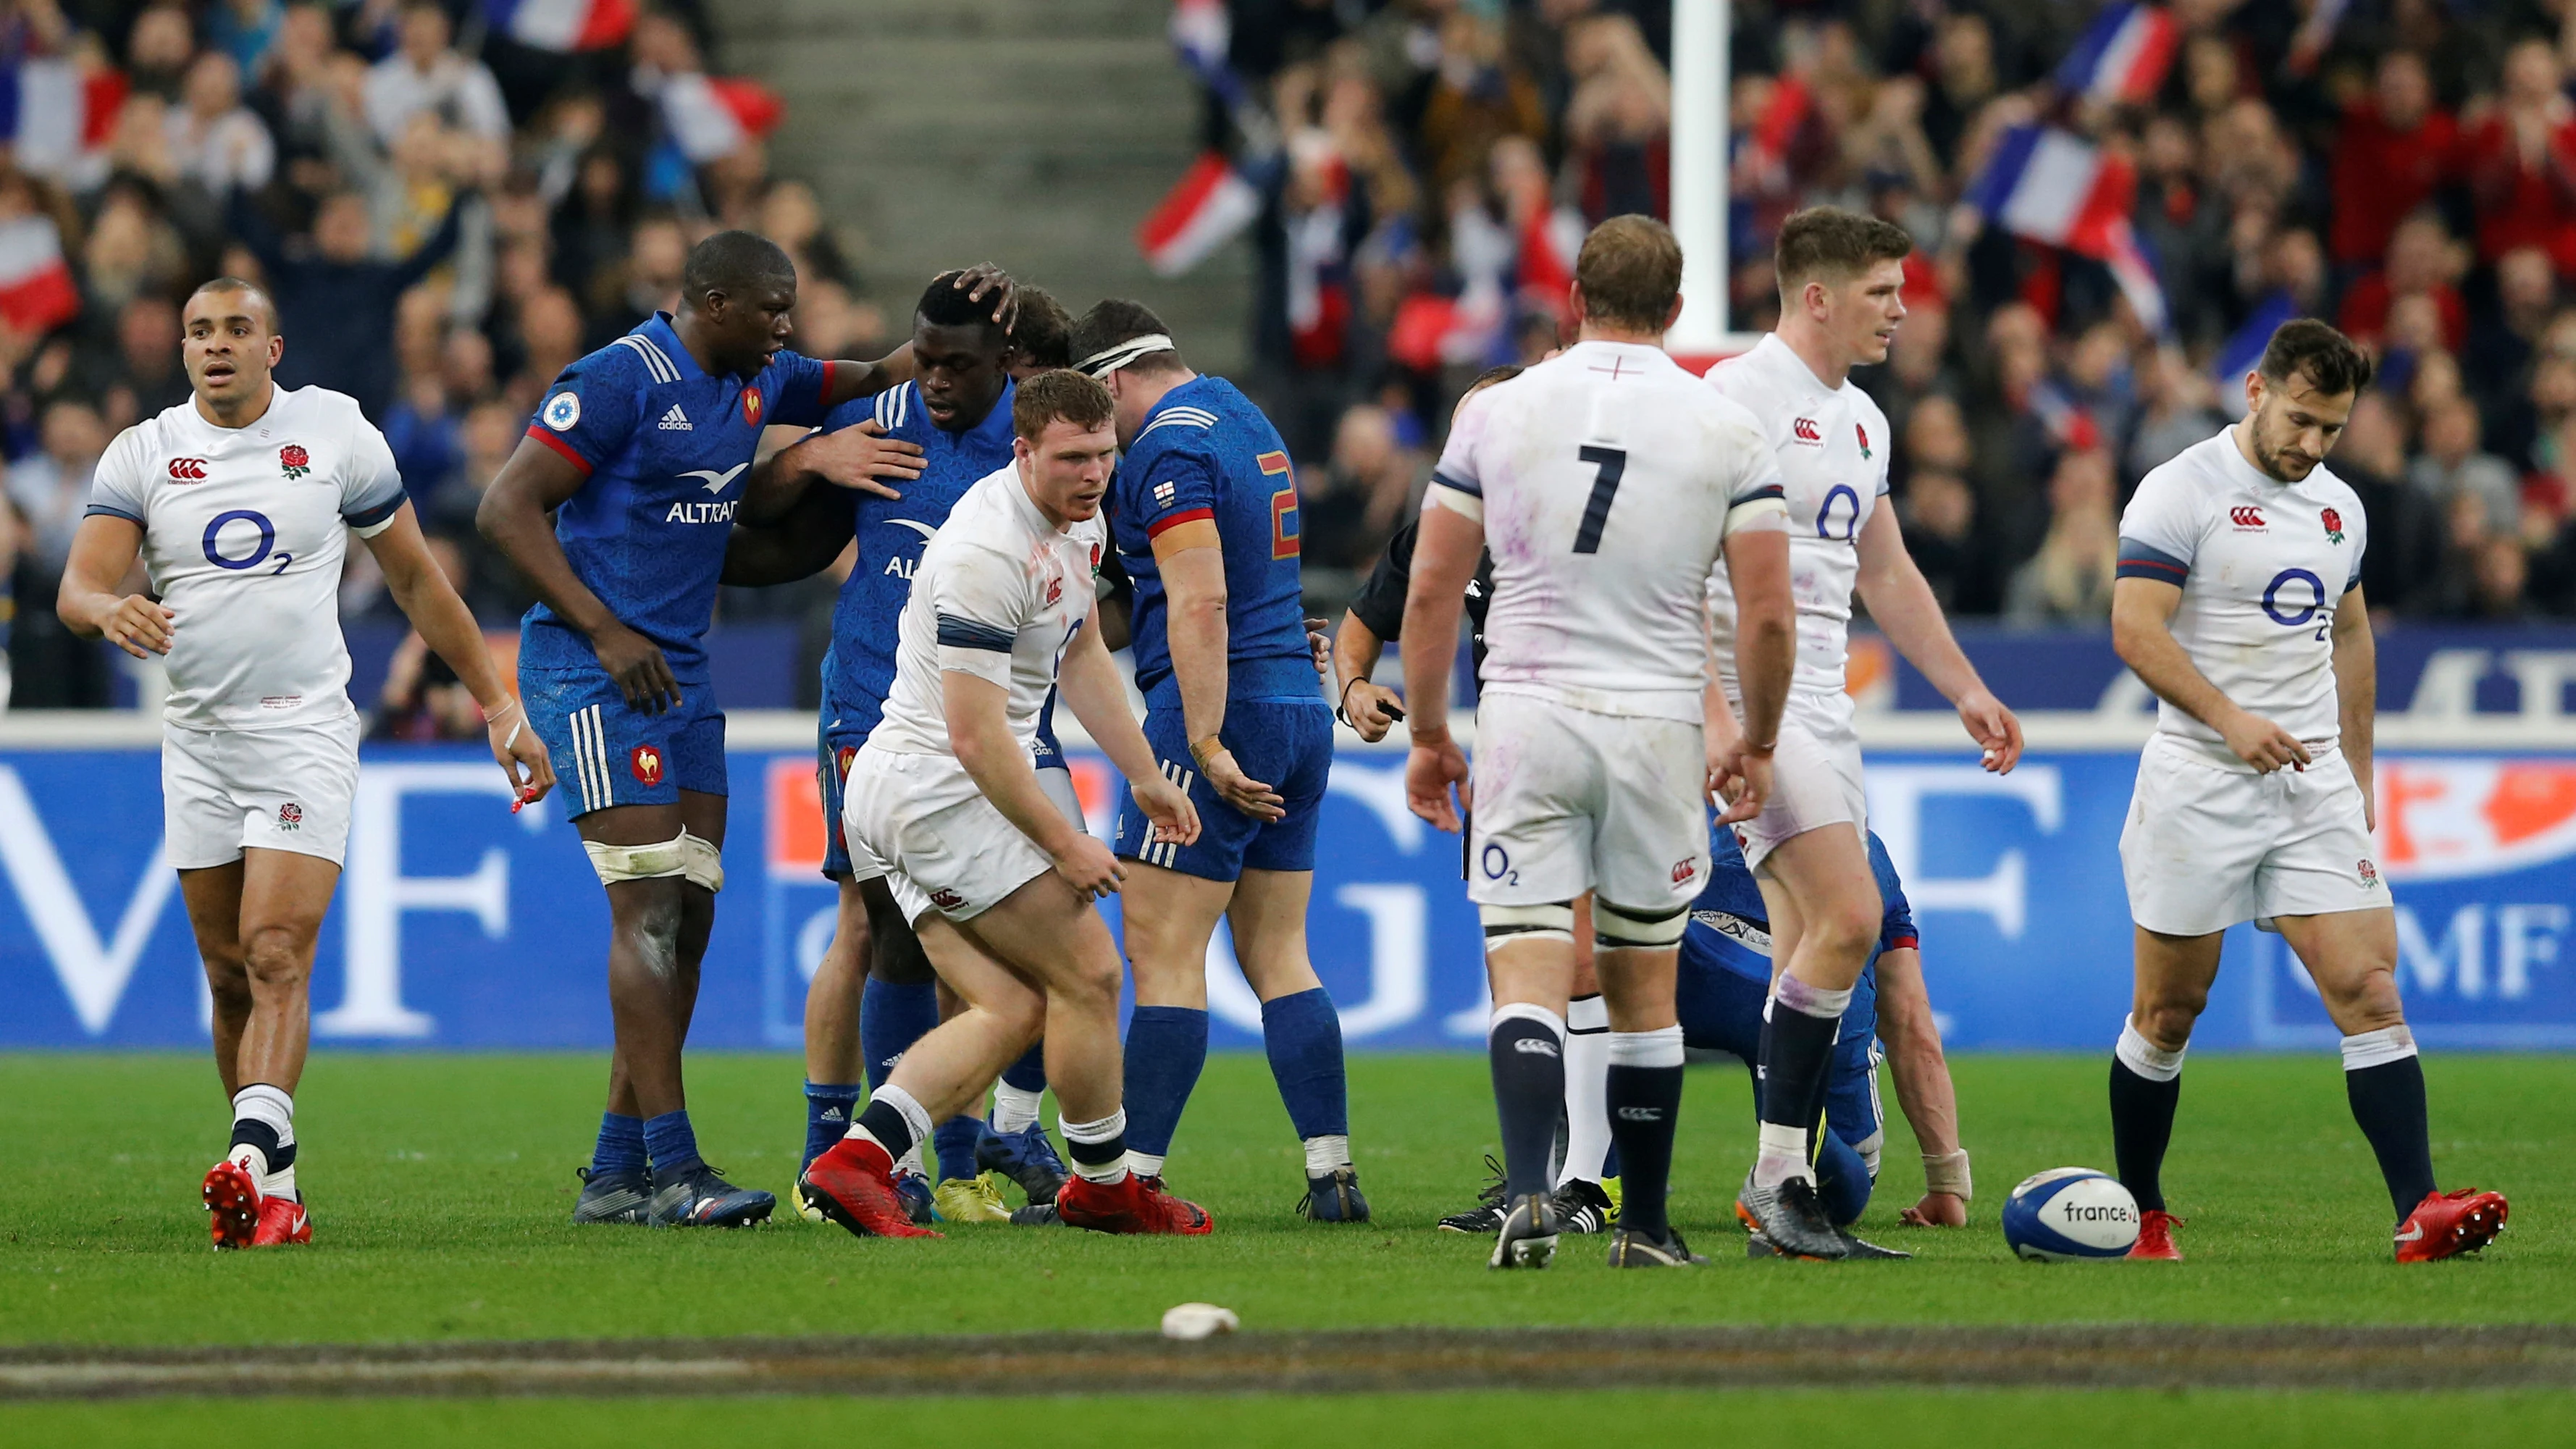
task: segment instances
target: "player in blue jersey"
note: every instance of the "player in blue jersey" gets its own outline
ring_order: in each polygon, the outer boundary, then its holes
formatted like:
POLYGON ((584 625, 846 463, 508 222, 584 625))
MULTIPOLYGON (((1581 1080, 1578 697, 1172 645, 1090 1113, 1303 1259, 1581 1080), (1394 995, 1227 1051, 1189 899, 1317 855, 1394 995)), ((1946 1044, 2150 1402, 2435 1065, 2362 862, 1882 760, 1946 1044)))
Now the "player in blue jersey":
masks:
POLYGON ((565 369, 479 507, 478 527, 533 585, 540 599, 524 620, 519 672, 530 723, 566 765, 575 824, 611 902, 609 984, 617 1042, 606 1113, 574 1221, 738 1226, 767 1218, 775 1198, 732 1186, 701 1159, 686 1111, 681 1055, 714 912, 726 809, 723 718, 712 697, 703 645, 734 514, 774 507, 777 491, 818 461, 872 451, 864 435, 754 467, 762 430, 771 423, 817 425, 833 406, 901 380, 910 360, 834 364, 784 350, 797 288, 792 264, 776 245, 746 232, 718 232, 686 257, 679 305, 565 369))
MULTIPOLYGON (((1867 852, 1883 902, 1881 929, 1839 1028, 1828 1078, 1821 1131, 1813 1131, 1811 1148, 1822 1201, 1836 1225, 1856 1223, 1868 1202, 1879 1170, 1883 1120, 1875 1077, 1882 1042, 1903 1110, 1922 1150, 1926 1195, 1900 1216, 1908 1225, 1963 1225, 1971 1190, 1968 1154, 1958 1144, 1955 1096, 1923 982, 1917 933, 1900 878, 1880 839, 1871 833, 1867 852)), ((1713 829, 1709 883, 1693 904, 1679 955, 1676 1004, 1687 1047, 1735 1054, 1754 1072, 1758 1107, 1760 1046, 1774 971, 1767 908, 1731 830, 1713 829)))
POLYGON ((1367 1221, 1368 1208, 1351 1165, 1341 1023, 1308 958, 1306 934, 1317 820, 1332 758, 1332 709, 1322 697, 1302 608, 1297 492, 1288 454, 1275 428, 1237 388, 1187 369, 1161 321, 1140 303, 1113 299, 1096 304, 1074 326, 1076 365, 1110 387, 1123 456, 1109 499, 1113 543, 1134 585, 1132 633, 1136 680, 1149 706, 1144 730, 1166 775, 1189 791, 1203 826, 1190 846, 1149 840, 1150 821, 1130 803, 1122 809, 1116 853, 1132 861, 1121 910, 1137 1000, 1126 1043, 1125 1094, 1131 1157, 1139 1174, 1157 1178, 1207 1050, 1205 958, 1217 920, 1229 920, 1236 958, 1262 1006, 1265 1045, 1284 1103, 1305 1150, 1307 1191, 1299 1210, 1315 1221, 1367 1221))
MULTIPOLYGON (((901 1055, 943 1018, 935 975, 875 859, 853 861, 841 820, 841 792, 850 763, 878 722, 894 673, 895 630, 924 546, 968 488, 1012 460, 1015 374, 1064 364, 1068 320, 1053 298, 1034 288, 1015 288, 1018 315, 1007 332, 947 274, 932 280, 915 311, 911 341, 914 381, 836 407, 823 429, 868 428, 916 461, 895 497, 808 486, 775 523, 735 528, 723 580, 732 585, 774 585, 817 574, 855 541, 854 563, 835 604, 833 644, 823 664, 818 779, 827 828, 823 873, 840 884, 836 932, 809 985, 805 1016, 807 1140, 798 1171, 842 1138, 865 1087, 861 1072, 880 1085, 901 1055)), ((1010 1216, 988 1171, 1012 1176, 1033 1205, 1051 1201, 1066 1172, 1037 1117, 1046 1077, 1035 1047, 1000 1082, 992 1125, 962 1114, 934 1130, 941 1177, 935 1190, 922 1182, 916 1163, 899 1164, 898 1183, 925 1218, 931 1205, 949 1221, 1003 1221, 1010 1216)), ((1038 778, 1067 813, 1080 817, 1060 748, 1041 720, 1038 778)), ((805 1215, 820 1220, 820 1209, 800 1201, 805 1215)))

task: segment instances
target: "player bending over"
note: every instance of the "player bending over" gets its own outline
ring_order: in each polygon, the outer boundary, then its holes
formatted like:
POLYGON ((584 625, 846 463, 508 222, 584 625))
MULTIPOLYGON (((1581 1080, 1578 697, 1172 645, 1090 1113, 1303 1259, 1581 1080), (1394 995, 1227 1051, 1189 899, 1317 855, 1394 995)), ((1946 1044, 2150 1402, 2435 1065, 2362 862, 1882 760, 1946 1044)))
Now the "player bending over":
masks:
POLYGON ((766 1219, 773 1195, 734 1187, 702 1160, 686 1110, 681 1057, 714 914, 727 805, 723 716, 712 696, 703 636, 710 622, 731 523, 738 508, 757 516, 802 468, 878 457, 875 440, 854 431, 802 443, 755 469, 758 442, 768 424, 816 426, 834 406, 902 379, 908 357, 877 364, 820 362, 784 349, 797 287, 792 263, 772 242, 732 230, 700 241, 686 257, 678 314, 659 314, 564 370, 478 509, 478 526, 539 594, 523 623, 519 668, 530 723, 575 770, 575 825, 608 896, 613 927, 607 965, 616 1048, 597 1146, 572 1220, 733 1227, 766 1219))
POLYGON ((1155 314, 1134 301, 1105 300, 1077 321, 1072 342, 1081 370, 1105 382, 1116 402, 1121 459, 1108 515, 1120 559, 1134 583, 1133 651, 1156 768, 1195 801, 1204 832, 1194 844, 1149 840, 1145 813, 1123 810, 1115 849, 1131 866, 1121 914, 1136 986, 1126 1054, 1126 1098, 1136 1115, 1131 1145, 1138 1171, 1157 1180, 1207 1052, 1206 957, 1217 921, 1229 921, 1236 959, 1262 1006, 1264 1044, 1283 1102, 1304 1149, 1306 1190, 1298 1211, 1314 1221, 1366 1222, 1369 1213, 1352 1164, 1340 1018, 1309 960, 1306 932, 1318 816, 1331 765, 1333 713, 1321 696, 1302 609, 1297 491, 1286 448, 1267 418, 1229 382, 1191 372, 1155 314))
POLYGON ((2305 318, 2281 325, 2245 382, 2246 418, 2147 474, 2122 516, 2112 629, 2120 657, 2162 698, 2156 731, 2143 752, 2120 848, 2135 932, 2135 997, 2110 1070, 2110 1102, 2118 1172, 2143 1212, 2134 1258, 2179 1260, 2160 1180, 2189 1036, 2220 966, 2222 932, 2247 918, 2284 936, 2309 972, 2342 1039, 2349 1107, 2378 1159, 2393 1204, 2397 1261, 2426 1261, 2479 1250, 2504 1228, 2509 1204, 2497 1192, 2438 1191, 2430 1157, 2424 1077, 2395 982, 2397 939, 2391 898, 2371 859, 2375 648, 2359 578, 2369 525, 2355 493, 2322 464, 2373 372, 2368 356, 2331 326, 2305 318))
MULTIPOLYGON (((1799 618, 1796 675, 1776 748, 1776 792, 1737 834, 1766 899, 1780 970, 1762 1053, 1763 1100, 1757 1159, 1739 1198, 1769 1239, 1790 1255, 1821 1260, 1886 1253, 1836 1229, 1818 1199, 1806 1147, 1831 1068, 1836 1029, 1880 930, 1883 910, 1869 871, 1861 753, 1845 683, 1848 625, 1856 592, 1891 643, 1952 701, 1992 771, 2011 770, 2022 746, 2018 723, 1986 688, 1952 636, 1937 601, 1907 552, 1894 511, 1877 505, 1888 492, 1889 430, 1882 412, 1848 376, 1853 367, 1882 362, 1905 309, 1900 294, 1911 241, 1901 227, 1851 212, 1821 206, 1792 215, 1780 229, 1775 255, 1782 319, 1754 348, 1709 370, 1707 384, 1762 419, 1784 483, 1799 618)), ((1739 693, 1723 647, 1733 626, 1723 578, 1711 578, 1709 597, 1724 695, 1739 693)), ((1722 700, 1712 700, 1712 732, 1732 731, 1722 700)))
POLYGON ((1422 515, 1403 627, 1412 750, 1406 778, 1409 807, 1446 831, 1460 828, 1449 791, 1468 771, 1447 726, 1448 687, 1464 590, 1489 542, 1494 563, 1475 775, 1470 891, 1484 923, 1493 1009, 1489 1051, 1505 1154, 1508 1201, 1489 1265, 1545 1267, 1557 1241, 1547 1164, 1564 1093, 1565 1016, 1574 976, 1574 900, 1592 890, 1597 967, 1610 1025, 1607 1101, 1626 1188, 1609 1259, 1614 1267, 1699 1263, 1665 1219, 1665 1191, 1684 1073, 1674 994, 1675 950, 1707 864, 1704 796, 1719 776, 1742 783, 1732 816, 1751 815, 1769 790, 1767 753, 1789 679, 1792 613, 1777 464, 1751 414, 1695 383, 1658 345, 1680 306, 1681 247, 1659 222, 1627 215, 1598 226, 1580 249, 1570 299, 1582 339, 1568 351, 1474 397, 1455 420, 1422 515), (1702 727, 1706 673, 1704 586, 1722 552, 1731 567, 1749 720, 1731 758, 1712 759, 1702 727))
MULTIPOLYGON (((806 1141, 798 1172, 844 1136, 869 1080, 882 1086, 896 1061, 942 1017, 935 974, 875 861, 853 861, 841 821, 842 784, 858 751, 879 721, 895 671, 899 620, 928 540, 971 485, 1013 461, 1013 375, 1022 366, 1021 335, 1051 336, 1058 367, 1063 363, 1063 309, 1035 288, 1015 288, 1018 315, 1008 332, 947 273, 931 281, 915 307, 911 339, 913 381, 834 408, 823 428, 871 431, 913 461, 884 475, 901 496, 808 487, 772 523, 735 525, 723 579, 731 585, 776 585, 820 573, 855 539, 855 561, 835 603, 832 645, 823 662, 818 777, 827 830, 823 872, 840 885, 835 937, 819 963, 806 998, 806 1141)), ((991 1133, 974 1113, 938 1124, 933 1135, 941 1177, 934 1190, 922 1175, 917 1154, 898 1165, 898 1178, 917 1220, 1002 1221, 1010 1216, 988 1171, 1008 1172, 1034 1204, 1049 1201, 1067 1174, 1037 1119, 1045 1078, 1035 1049, 1003 1074, 991 1133)), ((1044 710, 1037 739, 1039 778, 1052 798, 1078 822, 1079 804, 1044 710)), ((820 1207, 800 1198, 800 1212, 820 1222, 820 1207)))
POLYGON ((898 668, 881 723, 855 758, 846 787, 845 825, 853 850, 876 854, 932 960, 966 1008, 913 1044, 840 1142, 808 1166, 801 1183, 832 1219, 859 1236, 936 1236, 911 1222, 893 1181, 894 1164, 939 1122, 972 1104, 1005 1066, 1042 1037, 1074 1173, 1054 1202, 1063 1223, 1113 1232, 1206 1234, 1210 1215, 1128 1170, 1117 1023, 1122 977, 1117 950, 1092 900, 1117 891, 1124 873, 1107 847, 1070 821, 1040 786, 1032 761, 1039 709, 1053 687, 1126 777, 1158 836, 1186 846, 1199 832, 1197 813, 1177 784, 1160 776, 1097 629, 1093 582, 1108 535, 1098 516, 1117 453, 1111 398, 1096 381, 1062 370, 1026 381, 1014 396, 1015 462, 975 484, 926 548, 901 618, 898 668))
POLYGON ((271 380, 284 348, 272 300, 253 283, 225 277, 200 286, 184 307, 182 352, 193 398, 122 432, 102 457, 61 583, 57 612, 76 635, 108 639, 139 659, 165 655, 164 836, 210 985, 215 1062, 235 1115, 230 1150, 205 1176, 202 1193, 218 1249, 310 1242, 311 1225, 297 1185, 294 1100, 309 1042, 309 987, 315 940, 341 871, 358 768, 359 719, 345 691, 350 669, 335 602, 350 533, 367 540, 397 604, 483 707, 493 750, 517 799, 541 800, 554 781, 546 747, 526 725, 469 612, 429 554, 385 440, 348 396, 315 387, 282 391, 271 380), (159 598, 117 592, 139 554, 159 598))

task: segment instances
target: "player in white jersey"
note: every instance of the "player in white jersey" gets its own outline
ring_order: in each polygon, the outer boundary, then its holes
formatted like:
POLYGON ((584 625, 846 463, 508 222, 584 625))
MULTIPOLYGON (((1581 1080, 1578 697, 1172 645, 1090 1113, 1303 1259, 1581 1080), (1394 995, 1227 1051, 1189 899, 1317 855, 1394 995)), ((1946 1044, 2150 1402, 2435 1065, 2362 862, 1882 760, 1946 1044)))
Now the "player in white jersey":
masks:
POLYGON ((2110 1099, 2118 1172, 2143 1211, 2135 1258, 2178 1260, 2160 1180, 2187 1042, 2220 966, 2222 932, 2247 918, 2282 935, 2305 965, 2342 1040, 2349 1104, 2378 1160, 2395 1208, 2397 1261, 2425 1261, 2480 1249, 2503 1228, 2509 1205, 2496 1192, 2438 1192, 2430 1156, 2424 1079, 2395 978, 2397 938, 2392 900, 2371 858, 2375 649, 2360 581, 2368 524, 2356 494, 2322 465, 2373 370, 2365 353, 2324 322, 2284 323, 2244 383, 2247 418, 2147 474, 2122 516, 2112 621, 2118 653, 2162 699, 2156 732, 2144 751, 2120 846, 2134 929, 2135 995, 2111 1068, 2110 1099))
POLYGON ((227 277, 198 288, 183 312, 183 356, 193 398, 121 433, 102 458, 62 582, 57 611, 77 635, 107 639, 138 658, 162 657, 169 677, 163 752, 166 859, 174 866, 211 989, 215 1059, 235 1117, 230 1151, 206 1176, 202 1190, 217 1248, 308 1243, 311 1229, 296 1183, 293 1101, 309 1042, 309 981, 317 933, 339 877, 358 766, 359 720, 345 690, 350 671, 336 600, 349 533, 367 540, 396 602, 484 708, 494 755, 519 801, 540 799, 554 782, 545 747, 524 720, 473 619, 428 551, 385 440, 348 396, 318 388, 277 389, 270 376, 283 351, 272 300, 253 284, 227 277), (139 555, 153 593, 120 592, 139 555))
MULTIPOLYGON (((2011 770, 2023 744, 2017 719, 1988 691, 1952 636, 1937 600, 1909 556, 1887 495, 1890 436, 1884 414, 1848 376, 1853 367, 1882 362, 1905 311, 1901 294, 1911 238, 1893 223, 1822 206, 1794 214, 1780 228, 1775 255, 1782 321, 1752 349, 1711 369, 1706 383, 1761 418, 1780 464, 1798 619, 1797 666, 1775 756, 1776 788, 1762 810, 1735 830, 1770 912, 1775 968, 1771 1029, 1763 1035, 1760 1147, 1738 1203, 1739 1217, 1792 1257, 1835 1258, 1886 1253, 1834 1228, 1816 1193, 1809 1145, 1821 1112, 1836 1031, 1881 930, 1883 910, 1868 859, 1861 755, 1845 681, 1847 632, 1856 593, 1892 644, 1953 702, 1992 771, 2011 770)), ((1724 701, 1712 700, 1712 734, 1734 730, 1728 706, 1742 692, 1726 666, 1726 646, 1734 628, 1723 567, 1710 579, 1709 600, 1724 701)))
POLYGON ((1107 847, 1059 810, 1040 784, 1033 761, 1040 711, 1052 687, 1130 782, 1159 839, 1195 840, 1200 822, 1185 793, 1160 773, 1098 631, 1094 585, 1108 535, 1099 513, 1117 455, 1112 397, 1097 381, 1065 369, 1021 382, 1013 399, 1014 462, 970 487, 924 550, 899 622, 896 674, 880 722, 854 760, 844 786, 843 825, 857 865, 862 850, 881 864, 929 959, 966 1008, 914 1042, 839 1143, 812 1162, 799 1182, 805 1198, 858 1236, 937 1236, 912 1224, 894 1181, 894 1165, 938 1124, 976 1102, 1004 1068, 1040 1039, 1074 1173, 1055 1199, 1063 1223, 1115 1232, 1206 1234, 1209 1214, 1127 1171, 1118 1012, 1124 969, 1093 899, 1116 892, 1125 872, 1107 847))
POLYGON ((1469 399, 1454 422, 1421 517, 1403 623, 1412 751, 1406 778, 1410 808, 1446 831, 1460 828, 1449 791, 1468 780, 1464 756, 1447 730, 1448 688, 1465 590, 1487 545, 1493 562, 1472 796, 1471 889, 1485 929, 1493 1007, 1489 1052, 1505 1151, 1506 1209, 1490 1266, 1546 1266, 1557 1238, 1548 1162, 1564 1093, 1565 1020, 1575 969, 1573 901, 1592 890, 1595 961, 1611 1029, 1607 1106, 1623 1168, 1622 1220, 1609 1255, 1614 1267, 1700 1263, 1666 1221, 1665 1199, 1684 1058, 1674 998, 1676 948, 1709 865, 1705 799, 1720 777, 1743 782, 1730 818, 1751 816, 1769 788, 1767 757, 1789 675, 1792 615, 1777 466, 1753 416, 1696 384, 1658 345, 1680 307, 1681 248, 1660 222, 1625 215, 1596 227, 1579 253, 1570 303, 1582 329, 1573 348, 1469 399), (1704 583, 1722 552, 1733 567, 1748 728, 1722 759, 1709 750, 1702 728, 1707 658, 1704 583))

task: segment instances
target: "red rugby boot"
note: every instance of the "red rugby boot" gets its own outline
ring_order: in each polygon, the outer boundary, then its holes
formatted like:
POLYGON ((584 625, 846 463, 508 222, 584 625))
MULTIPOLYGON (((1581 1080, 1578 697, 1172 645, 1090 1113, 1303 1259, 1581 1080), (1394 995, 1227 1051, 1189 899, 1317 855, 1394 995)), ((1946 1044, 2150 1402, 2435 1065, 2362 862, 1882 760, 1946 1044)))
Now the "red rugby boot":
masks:
POLYGON ((212 1244, 217 1250, 251 1247, 261 1223, 263 1200, 256 1178, 242 1164, 226 1158, 208 1171, 202 1187, 202 1198, 209 1213, 212 1244))
POLYGON ((846 1137, 813 1161, 800 1178, 804 1199, 854 1235, 896 1238, 938 1238, 944 1235, 915 1225, 895 1184, 893 1162, 881 1146, 864 1138, 846 1137))
POLYGON ((310 1244, 312 1234, 309 1217, 301 1201, 277 1196, 263 1198, 258 1216, 257 1227, 249 1247, 263 1247, 310 1244))
POLYGON ((2182 1256, 2172 1240, 2172 1228, 2184 1221, 2161 1209, 2151 1209, 2142 1211, 2138 1239, 2126 1256, 2129 1260, 2152 1261, 2182 1261, 2182 1256))
POLYGON ((1212 1217, 1202 1206, 1170 1195, 1159 1176, 1142 1178, 1132 1172, 1115 1184, 1102 1185, 1075 1174, 1059 1191, 1056 1203, 1063 1224, 1114 1234, 1206 1235, 1212 1232, 1212 1217))
POLYGON ((2424 1262, 2478 1252, 2503 1231, 2510 1211, 2506 1199, 2498 1192, 2461 1189, 2445 1194, 2437 1191, 2428 1195, 2395 1231, 2395 1258, 2398 1263, 2424 1262))

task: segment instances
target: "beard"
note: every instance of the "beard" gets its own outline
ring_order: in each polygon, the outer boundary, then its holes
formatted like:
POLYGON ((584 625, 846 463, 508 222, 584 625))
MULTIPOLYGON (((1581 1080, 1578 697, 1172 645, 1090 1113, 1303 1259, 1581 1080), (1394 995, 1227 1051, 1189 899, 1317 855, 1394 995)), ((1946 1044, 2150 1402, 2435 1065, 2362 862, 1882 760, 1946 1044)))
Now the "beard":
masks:
POLYGON ((2271 446, 2266 439, 2260 417, 2254 420, 2253 450, 2258 467, 2269 476, 2286 483, 2302 481, 2317 465, 2318 460, 2299 455, 2295 464, 2285 456, 2287 450, 2271 446), (2297 472, 2290 471, 2294 465, 2297 472))

